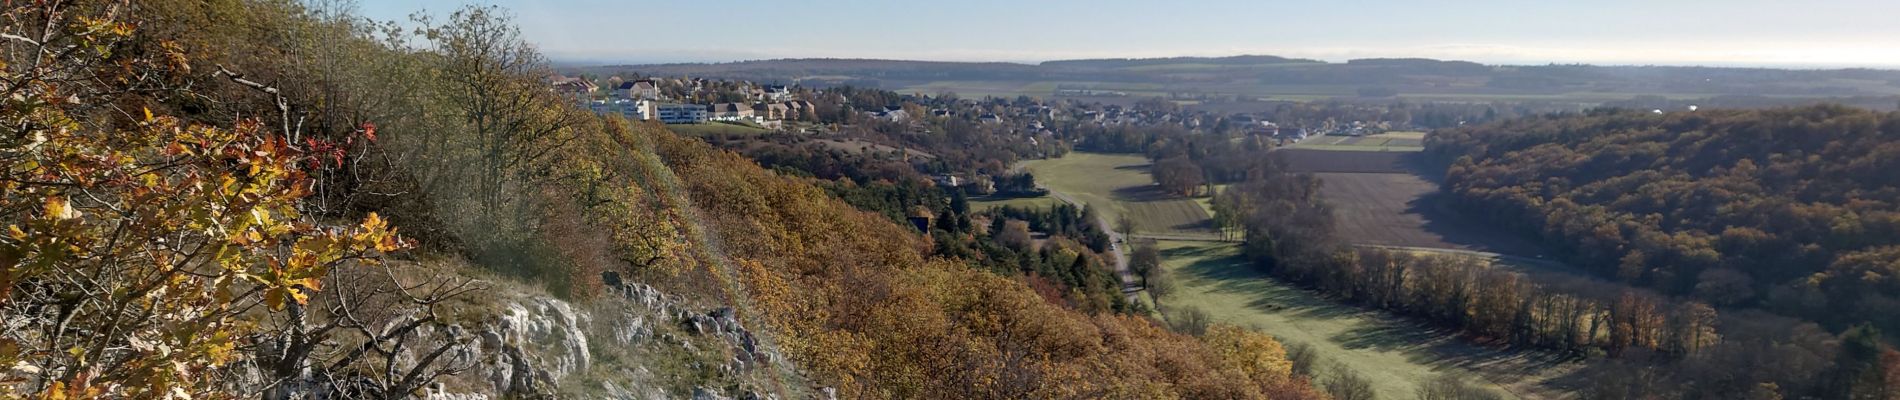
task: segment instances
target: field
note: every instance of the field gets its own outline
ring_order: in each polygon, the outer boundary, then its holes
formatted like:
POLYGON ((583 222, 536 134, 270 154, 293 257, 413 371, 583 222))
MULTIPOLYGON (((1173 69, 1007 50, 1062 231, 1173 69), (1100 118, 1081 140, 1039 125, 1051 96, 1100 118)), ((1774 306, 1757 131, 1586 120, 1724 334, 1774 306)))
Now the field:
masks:
POLYGON ((986 210, 1006 206, 1020 208, 1034 208, 1038 209, 1045 208, 1061 203, 1060 199, 1050 196, 1041 196, 1037 197, 1016 197, 1002 198, 980 197, 970 199, 971 208, 977 210, 986 210))
POLYGON ((1288 345, 1302 344, 1313 347, 1321 357, 1315 371, 1323 380, 1331 364, 1359 372, 1374 383, 1379 399, 1411 399, 1419 383, 1446 373, 1462 374, 1470 382, 1495 389, 1509 398, 1561 398, 1552 381, 1569 369, 1538 353, 1515 352, 1473 345, 1448 332, 1437 331, 1381 312, 1338 304, 1313 292, 1286 285, 1252 269, 1238 256, 1237 245, 1221 243, 1162 241, 1164 265, 1175 281, 1175 292, 1160 299, 1164 309, 1197 308, 1206 312, 1213 321, 1252 328, 1275 336, 1288 345))
POLYGON ((1137 224, 1139 234, 1154 234, 1178 236, 1212 237, 1210 216, 1202 206, 1194 200, 1164 193, 1154 185, 1148 171, 1149 161, 1141 155, 1085 153, 1075 152, 1061 158, 1027 161, 1023 166, 1036 176, 1038 182, 1060 195, 1065 195, 1099 210, 1108 221, 1117 221, 1120 216, 1127 215, 1137 224))
POLYGON ((666 127, 679 135, 694 136, 723 135, 758 135, 772 132, 767 129, 749 125, 718 122, 710 122, 702 124, 670 124, 666 127))
POLYGON ((1400 152, 1417 152, 1423 150, 1423 134, 1416 132, 1396 132, 1390 133, 1366 136, 1317 136, 1300 141, 1289 147, 1299 149, 1345 151, 1400 152))
POLYGON ((1379 137, 1395 139, 1403 139, 1420 140, 1424 139, 1427 134, 1426 132, 1412 131, 1392 131, 1375 135, 1372 137, 1379 137))
POLYGON ((1432 198, 1438 191, 1437 185, 1413 174, 1393 173, 1316 173, 1323 182, 1320 193, 1336 210, 1338 234, 1350 243, 1387 246, 1456 249, 1531 256, 1539 255, 1538 246, 1525 240, 1468 222, 1439 208, 1432 198))
POLYGON ((938 81, 907 83, 899 82, 887 89, 904 94, 917 94, 934 95, 945 92, 955 93, 960 97, 973 99, 986 97, 1011 98, 1022 96, 1041 98, 1051 98, 1058 89, 1081 89, 1108 92, 1125 92, 1131 97, 1165 96, 1167 93, 1160 84, 1115 82, 1069 81, 1055 81, 967 80, 965 81, 938 81))
POLYGON ((1412 152, 1340 151, 1296 146, 1273 151, 1272 156, 1285 162, 1290 171, 1305 173, 1387 173, 1410 174, 1417 170, 1419 153, 1412 152))

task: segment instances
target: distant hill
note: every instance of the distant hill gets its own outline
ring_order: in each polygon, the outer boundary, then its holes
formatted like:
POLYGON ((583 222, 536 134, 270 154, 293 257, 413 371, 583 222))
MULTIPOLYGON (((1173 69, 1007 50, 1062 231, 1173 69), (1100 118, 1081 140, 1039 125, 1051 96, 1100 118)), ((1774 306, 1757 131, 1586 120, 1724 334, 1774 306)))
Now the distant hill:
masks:
POLYGON ((1226 57, 1187 57, 1141 58, 1085 59, 1048 61, 1038 64, 1045 67, 1068 68, 1087 68, 1108 69, 1168 65, 1190 64, 1236 66, 1286 64, 1324 64, 1323 60, 1297 59, 1266 55, 1242 55, 1226 57))
POLYGON ((1028 64, 997 62, 953 62, 868 59, 821 58, 752 60, 721 63, 687 63, 591 67, 597 69, 632 68, 655 71, 693 71, 708 73, 785 70, 833 71, 852 70, 921 70, 954 68, 968 69, 1033 70, 1036 66, 1028 64))
POLYGON ((964 79, 975 80, 1024 79, 1040 77, 1041 69, 1034 65, 997 62, 951 62, 861 59, 812 58, 808 59, 788 59, 758 60, 722 63, 689 63, 642 65, 621 65, 577 68, 584 73, 612 74, 633 73, 646 76, 682 76, 748 80, 766 82, 791 82, 814 77, 846 77, 863 80, 896 79, 904 80, 913 79, 941 80, 964 79))
POLYGON ((1069 93, 1105 93, 1124 98, 1169 97, 1180 99, 1283 99, 1299 101, 1360 98, 1368 96, 1426 101, 1479 102, 1547 102, 1583 109, 1613 103, 1626 105, 1719 103, 1752 106, 1798 105, 1822 101, 1885 109, 1900 105, 1900 71, 1864 69, 1805 70, 1717 67, 1557 65, 1488 65, 1466 61, 1413 58, 1365 58, 1339 63, 1266 55, 1247 55, 1227 57, 1190 57, 1056 60, 1038 63, 908 61, 872 59, 786 59, 715 63, 634 65, 564 68, 563 72, 597 76, 683 76, 785 83, 817 87, 849 85, 922 93, 954 92, 975 97, 1055 96, 1058 89, 1080 89, 1069 93))

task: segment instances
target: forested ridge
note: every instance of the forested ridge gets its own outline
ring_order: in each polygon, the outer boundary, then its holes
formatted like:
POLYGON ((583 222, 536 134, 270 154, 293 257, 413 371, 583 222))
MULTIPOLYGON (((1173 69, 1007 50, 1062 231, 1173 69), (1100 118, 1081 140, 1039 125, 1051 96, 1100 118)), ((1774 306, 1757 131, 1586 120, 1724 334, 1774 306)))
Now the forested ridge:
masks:
POLYGON ((1453 161, 1444 184, 1457 207, 1479 217, 1544 239, 1573 265, 1616 280, 1723 306, 1763 307, 1786 315, 1819 321, 1836 330, 1867 321, 1888 332, 1900 332, 1900 249, 1900 176, 1900 115, 1834 106, 1816 107, 1751 111, 1713 110, 1662 115, 1630 111, 1600 111, 1574 116, 1536 118, 1439 131, 1427 141, 1433 155, 1453 161))
MULTIPOLYGON (((1541 239, 1565 263, 1585 273, 1640 289, 1537 285, 1567 295, 1605 296, 1608 314, 1643 315, 1645 307, 1701 307, 1714 337, 1698 351, 1662 358, 1626 356, 1595 369, 1599 380, 1626 388, 1594 392, 1679 398, 1793 397, 1893 399, 1897 356, 1890 344, 1896 328, 1896 242, 1900 240, 1894 154, 1900 154, 1900 115, 1826 105, 1800 108, 1660 113, 1606 109, 1574 114, 1525 118, 1435 131, 1427 140, 1428 154, 1449 165, 1444 183, 1450 206, 1474 218, 1541 239), (1631 308, 1631 297, 1655 304, 1631 308)), ((1621 321, 1611 325, 1611 347, 1627 339, 1614 338, 1621 321)), ((1683 311, 1672 311, 1667 322, 1680 319, 1683 311)), ((1634 333, 1646 332, 1639 316, 1634 333)), ((1680 327, 1676 321, 1649 326, 1680 327)))
MULTIPOLYGON (((514 286, 539 287, 581 306, 627 309, 624 279, 649 282, 754 327, 742 341, 783 350, 790 373, 758 372, 764 390, 790 396, 832 387, 844 398, 1322 398, 1291 366, 1277 340, 1248 330, 1217 326, 1200 335, 1177 334, 1144 316, 1120 313, 1042 288, 1029 276, 993 273, 936 253, 920 235, 880 214, 855 209, 809 179, 781 175, 737 154, 649 125, 595 116, 546 89, 547 62, 519 37, 504 9, 476 7, 412 21, 418 28, 364 21, 343 2, 229 1, 51 1, 6 4, 3 119, 0 257, 0 394, 2 398, 301 397, 395 398, 482 386, 477 368, 500 354, 525 363, 520 348, 475 349, 493 343, 466 329, 499 320, 480 302, 514 286)), ((579 376, 510 387, 510 398, 591 397, 597 380, 633 371, 661 373, 686 386, 734 384, 709 365, 677 366, 659 358, 609 360, 579 376)), ((958 218, 943 231, 961 235, 977 229, 958 218)), ((1082 268, 1103 269, 1063 249, 1082 268)))

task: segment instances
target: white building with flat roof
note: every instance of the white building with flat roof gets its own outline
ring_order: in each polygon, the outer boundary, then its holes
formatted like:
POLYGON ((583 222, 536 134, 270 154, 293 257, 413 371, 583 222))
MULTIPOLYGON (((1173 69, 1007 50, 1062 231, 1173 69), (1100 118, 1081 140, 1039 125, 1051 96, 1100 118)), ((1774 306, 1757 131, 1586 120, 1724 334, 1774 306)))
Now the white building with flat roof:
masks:
POLYGON ((601 115, 618 114, 629 120, 636 121, 648 120, 653 118, 653 113, 651 109, 651 102, 645 101, 637 101, 625 99, 613 99, 609 100, 594 100, 587 104, 590 110, 601 115))
POLYGON ((695 104, 663 103, 654 103, 650 108, 653 118, 668 124, 695 124, 708 122, 708 106, 695 104))

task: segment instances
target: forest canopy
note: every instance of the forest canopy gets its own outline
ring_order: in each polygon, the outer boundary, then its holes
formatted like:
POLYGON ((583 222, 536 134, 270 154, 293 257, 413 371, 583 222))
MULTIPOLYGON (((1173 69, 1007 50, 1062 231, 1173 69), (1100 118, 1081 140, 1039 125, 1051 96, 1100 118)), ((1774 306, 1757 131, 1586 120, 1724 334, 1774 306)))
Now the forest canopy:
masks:
POLYGON ((1900 329, 1900 215, 1900 115, 1838 106, 1761 110, 1715 110, 1662 114, 1623 110, 1599 110, 1583 114, 1521 119, 1438 131, 1427 139, 1428 152, 1450 164, 1444 187, 1457 198, 1452 204, 1472 215, 1540 238, 1565 254, 1569 263, 1615 279, 1724 306, 1760 306, 1785 315, 1813 319, 1837 330, 1865 320, 1891 333, 1900 329))

